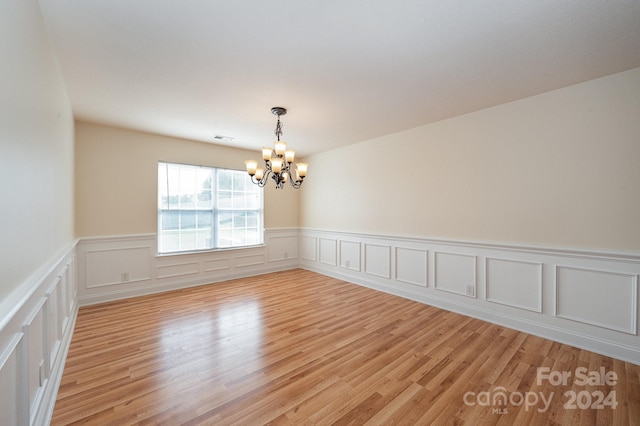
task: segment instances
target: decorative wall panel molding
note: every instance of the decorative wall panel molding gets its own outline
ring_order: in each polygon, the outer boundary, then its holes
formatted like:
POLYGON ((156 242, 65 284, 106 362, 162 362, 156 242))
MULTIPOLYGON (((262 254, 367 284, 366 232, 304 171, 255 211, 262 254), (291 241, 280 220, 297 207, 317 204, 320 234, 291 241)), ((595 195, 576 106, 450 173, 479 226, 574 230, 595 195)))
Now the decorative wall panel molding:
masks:
POLYGON ((361 267, 361 245, 359 242, 347 241, 340 241, 340 267, 356 271, 360 271, 361 267))
POLYGON ((167 278, 182 277, 194 274, 198 274, 199 270, 199 262, 181 262, 179 263, 173 263, 161 264, 157 265, 157 273, 156 278, 161 279, 167 278))
POLYGON ((431 239, 415 237, 367 234, 302 228, 299 233, 303 248, 308 241, 307 254, 300 257, 300 267, 480 319, 635 363, 640 365, 640 337, 638 333, 638 276, 640 272, 640 255, 618 253, 431 239), (363 248, 364 268, 345 268, 345 261, 358 246, 363 248), (319 241, 320 251, 324 248, 331 256, 315 258, 313 251, 314 241, 319 241), (329 261, 334 252, 333 247, 340 248, 338 265, 329 261))
POLYGON ((365 273, 379 277, 388 279, 391 278, 391 246, 378 244, 364 243, 365 263, 365 273))
POLYGON ((337 262, 337 240, 333 239, 319 238, 319 262, 325 264, 329 265, 336 266, 337 262))
POLYGON ((5 425, 49 424, 77 314, 78 304, 78 297, 76 281, 76 241, 39 270, 20 286, 12 302, 11 310, 2 314, 0 328, 0 410, 0 424, 5 425))
POLYGON ((395 247, 395 256, 396 274, 395 278, 397 281, 424 287, 427 287, 428 259, 428 250, 402 247, 395 247))
POLYGON ((212 259, 204 261, 204 272, 215 272, 220 271, 227 270, 231 269, 231 258, 221 258, 219 259, 212 259))
POLYGON ((265 256, 262 252, 261 254, 253 254, 237 256, 236 259, 236 267, 244 267, 262 265, 266 263, 265 256))
POLYGON ((118 247, 86 250, 85 255, 85 264, 86 288, 92 288, 106 286, 128 282, 145 281, 151 279, 151 246, 132 246, 124 250, 118 247))
POLYGON ((563 266, 556 266, 556 315, 559 317, 635 335, 637 334, 638 299, 638 275, 563 266))
POLYGON ((294 235, 271 235, 266 243, 268 248, 268 261, 273 262, 286 261, 292 259, 296 259, 298 256, 298 234, 294 235))
POLYGON ((61 296, 60 298, 62 283, 61 278, 57 277, 54 283, 49 289, 46 294, 46 314, 47 318, 46 322, 48 327, 48 350, 50 357, 48 364, 50 373, 51 366, 55 363, 55 358, 59 353, 59 349, 63 336, 63 330, 61 321, 59 319, 62 310, 61 303, 61 296))
POLYGON ((26 370, 28 394, 28 401, 30 409, 30 423, 33 423, 42 397, 42 393, 48 379, 47 373, 48 369, 45 364, 48 360, 47 348, 43 344, 45 340, 48 340, 47 329, 45 321, 46 319, 44 307, 46 302, 46 298, 42 298, 37 303, 25 321, 22 328, 25 337, 26 351, 28 355, 26 361, 26 370))
POLYGON ((27 424, 29 416, 28 393, 25 386, 26 378, 22 372, 28 365, 23 362, 23 333, 18 333, 8 342, 0 353, 0 387, 3 391, 0 401, 0 424, 5 425, 10 425, 27 424))
POLYGON ((298 267, 299 233, 298 228, 265 229, 265 244, 258 246, 177 254, 169 254, 157 255, 156 234, 149 234, 87 238, 80 241, 78 245, 78 262, 81 272, 78 277, 80 305, 91 304, 154 293, 191 286, 207 284, 231 279, 298 267))
POLYGON ((317 255, 317 238, 313 237, 305 236, 300 236, 301 248, 301 258, 310 261, 315 262, 318 260, 317 255))
POLYGON ((485 257, 485 298, 489 301, 536 312, 542 312, 542 263, 485 257))
POLYGON ((451 253, 439 251, 434 251, 435 260, 434 265, 434 271, 435 277, 434 286, 436 289, 446 291, 451 293, 475 297, 476 293, 476 268, 477 256, 465 254, 451 253))

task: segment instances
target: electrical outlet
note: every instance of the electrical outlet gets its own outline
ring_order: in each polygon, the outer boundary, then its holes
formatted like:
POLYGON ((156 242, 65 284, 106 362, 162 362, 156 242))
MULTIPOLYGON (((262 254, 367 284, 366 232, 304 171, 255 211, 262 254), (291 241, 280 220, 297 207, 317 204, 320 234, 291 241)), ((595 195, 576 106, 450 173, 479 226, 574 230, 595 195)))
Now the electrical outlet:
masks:
POLYGON ((288 252, 284 252, 284 258, 287 259, 288 259, 288 252))
POLYGON ((473 297, 475 297, 475 289, 474 285, 469 284, 467 285, 466 286, 466 296, 473 297))
POLYGON ((128 282, 129 280, 129 274, 128 272, 124 272, 122 273, 121 274, 121 282, 128 282))
POLYGON ((350 260, 346 259, 348 260, 345 260, 345 266, 346 268, 350 268, 350 260))

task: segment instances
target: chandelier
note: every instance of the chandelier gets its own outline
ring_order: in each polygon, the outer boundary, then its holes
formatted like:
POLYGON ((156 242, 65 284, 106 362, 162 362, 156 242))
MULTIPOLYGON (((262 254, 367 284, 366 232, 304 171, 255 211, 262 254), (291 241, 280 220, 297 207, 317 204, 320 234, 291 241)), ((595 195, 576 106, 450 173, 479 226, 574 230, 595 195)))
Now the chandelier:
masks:
POLYGON ((282 125, 280 121, 280 116, 287 114, 287 109, 280 107, 272 107, 271 112, 278 117, 275 132, 277 139, 275 143, 275 149, 267 148, 262 148, 262 156, 265 163, 265 168, 258 167, 258 162, 254 160, 249 160, 245 161, 247 171, 250 176, 253 183, 263 187, 265 186, 270 175, 275 184, 277 189, 283 188, 288 181, 294 189, 300 188, 307 173, 308 163, 296 163, 294 169, 294 163, 295 151, 286 149, 287 143, 279 140, 282 134, 282 125))

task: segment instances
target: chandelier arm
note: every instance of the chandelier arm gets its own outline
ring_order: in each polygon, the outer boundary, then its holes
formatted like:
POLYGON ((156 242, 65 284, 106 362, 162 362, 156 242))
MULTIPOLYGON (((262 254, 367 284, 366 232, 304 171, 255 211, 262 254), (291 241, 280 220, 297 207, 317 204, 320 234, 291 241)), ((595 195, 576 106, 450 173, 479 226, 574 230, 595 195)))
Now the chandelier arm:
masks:
POLYGON ((292 162, 287 164, 287 170, 290 178, 289 181, 291 185, 294 189, 299 189, 301 185, 302 181, 302 180, 298 179, 294 179, 293 170, 294 170, 293 165, 296 163, 292 162))
POLYGON ((295 181, 295 184, 292 178, 291 182, 291 186, 295 189, 299 189, 301 187, 302 181, 295 181))
POLYGON ((266 179, 265 179, 268 175, 268 173, 265 173, 265 174, 261 180, 256 179, 255 176, 251 176, 251 180, 253 184, 256 184, 261 187, 264 187, 266 183, 266 179))
POLYGON ((260 181, 255 178, 255 176, 251 176, 251 182, 254 184, 256 184, 261 187, 263 186, 260 181))
POLYGON ((271 163, 269 160, 265 160, 265 170, 262 178, 260 181, 260 186, 263 187, 267 184, 269 176, 273 173, 274 173, 271 167, 271 163))
POLYGON ((258 180, 259 179, 256 179, 255 175, 251 175, 251 179, 252 183, 256 184, 261 187, 265 186, 268 180, 269 175, 273 172, 270 166, 270 162, 267 160, 265 160, 265 167, 262 179, 258 180))
MULTIPOLYGON (((289 167, 289 171, 290 181, 291 186, 295 189, 299 189, 301 186, 304 178, 302 177, 301 177, 297 179, 295 181, 291 172, 292 168, 293 167, 289 167)), ((292 165, 295 163, 289 163, 292 165)))

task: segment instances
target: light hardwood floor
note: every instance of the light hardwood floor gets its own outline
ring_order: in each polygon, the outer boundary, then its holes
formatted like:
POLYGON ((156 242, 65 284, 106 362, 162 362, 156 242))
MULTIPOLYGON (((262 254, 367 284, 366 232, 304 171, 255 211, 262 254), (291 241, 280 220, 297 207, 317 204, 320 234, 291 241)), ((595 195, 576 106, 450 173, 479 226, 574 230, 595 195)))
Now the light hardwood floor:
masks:
POLYGON ((303 270, 293 270, 80 308, 53 416, 52 425, 80 424, 115 425, 138 424, 185 425, 208 424, 372 424, 595 425, 640 425, 640 366, 631 364, 303 270), (581 376, 609 373, 609 384, 579 385, 581 376), (544 368, 554 378, 566 371, 571 374, 563 385, 540 379, 544 368), (603 408, 579 408, 599 401, 601 391, 603 408), (573 391, 577 397, 574 409, 567 407, 573 391), (502 393, 508 397, 505 405, 498 398, 502 393))

